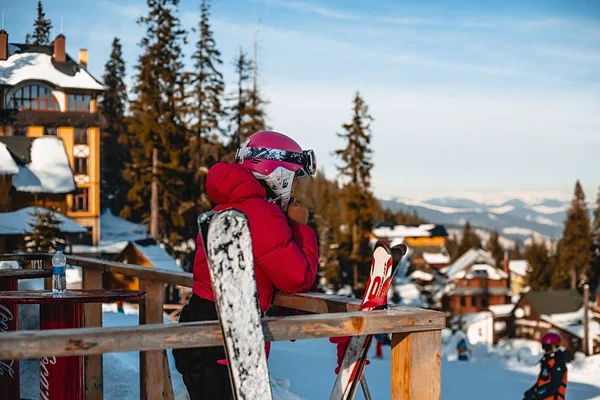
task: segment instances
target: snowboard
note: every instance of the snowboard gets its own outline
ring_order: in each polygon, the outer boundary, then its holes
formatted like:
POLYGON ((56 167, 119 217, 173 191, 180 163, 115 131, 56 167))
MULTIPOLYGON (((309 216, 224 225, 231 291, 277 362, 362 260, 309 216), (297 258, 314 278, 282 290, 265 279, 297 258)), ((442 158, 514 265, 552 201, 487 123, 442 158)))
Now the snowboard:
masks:
MULTIPOLYGON (((386 242, 377 240, 373 252, 370 274, 359 309, 365 311, 382 308, 387 305, 387 293, 396 269, 407 250, 407 246, 403 244, 397 245, 390 249, 386 242)), ((341 363, 339 371, 330 396, 330 400, 340 400, 353 399, 361 379, 370 346, 374 335, 352 336, 341 363)))
POLYGON ((217 311, 221 327, 234 398, 238 400, 264 399, 268 400, 272 399, 272 395, 259 305, 254 270, 251 236, 246 216, 237 210, 229 209, 218 212, 212 211, 201 214, 198 218, 198 224, 202 237, 210 273, 217 311))

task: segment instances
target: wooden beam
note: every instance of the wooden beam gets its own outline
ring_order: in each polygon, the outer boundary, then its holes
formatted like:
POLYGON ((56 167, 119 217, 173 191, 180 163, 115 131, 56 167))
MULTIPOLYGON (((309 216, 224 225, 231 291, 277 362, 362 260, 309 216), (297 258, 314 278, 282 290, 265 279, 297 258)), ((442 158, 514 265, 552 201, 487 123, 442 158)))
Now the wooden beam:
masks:
MULTIPOLYGON (((176 272, 130 264, 126 264, 91 258, 67 255, 67 262, 72 265, 79 266, 85 269, 94 269, 111 273, 118 273, 143 279, 153 282, 162 282, 191 288, 193 284, 193 274, 184 272, 176 272)), ((279 306, 297 309, 314 313, 324 313, 357 311, 361 300, 343 296, 329 295, 313 292, 298 294, 287 294, 276 291, 273 303, 279 306)), ((47 254, 8 255, 0 255, 0 259, 46 259, 49 263, 51 256, 47 254)))
MULTIPOLYGON (((84 357, 85 385, 85 400, 103 400, 103 371, 102 354, 90 355, 84 357)), ((102 327, 102 303, 91 303, 84 306, 84 327, 102 327)), ((83 276, 83 289, 101 289, 103 286, 102 278, 103 272, 98 270, 82 268, 83 276)))
MULTIPOLYGON (((135 326, 73 329, 63 329, 48 331, 20 331, 3 333, 0 342, 0 359, 20 359, 39 358, 49 356, 65 356, 99 354, 110 352, 144 351, 176 348, 222 346, 221 328, 218 321, 204 321, 173 324, 159 324, 135 326)), ((281 341, 295 339, 324 338, 335 336, 373 334, 385 332, 411 332, 433 330, 441 330, 445 325, 445 315, 439 312, 406 307, 367 312, 359 311, 349 313, 315 314, 275 318, 266 318, 262 320, 263 330, 267 341, 281 341)), ((147 298, 152 298, 149 292, 147 298)))
POLYGON ((146 267, 131 264, 127 264, 91 258, 74 256, 67 256, 67 261, 69 264, 79 266, 83 268, 91 268, 101 270, 104 272, 119 273, 127 276, 131 276, 146 280, 150 282, 161 282, 189 287, 193 287, 193 277, 192 273, 180 272, 175 272, 163 269, 146 267))
POLYGON ((314 313, 330 313, 339 312, 358 311, 361 301, 360 299, 351 298, 343 296, 333 295, 329 295, 322 293, 313 292, 297 294, 285 294, 280 292, 276 292, 273 303, 278 306, 287 307, 314 313))
MULTIPOLYGON (((165 364, 163 358, 163 351, 160 350, 140 351, 140 399, 154 399, 158 400, 168 397, 165 388, 170 386, 170 379, 167 386, 165 383, 165 364)), ((148 294, 140 304, 139 321, 140 325, 151 324, 163 324, 164 284, 161 282, 149 281, 144 279, 139 279, 139 290, 148 294)), ((144 337, 138 337, 137 340, 144 341, 144 337)))
POLYGON ((392 338, 391 367, 391 399, 398 400, 441 400, 441 330, 434 331, 428 331, 404 333, 393 333, 392 338))

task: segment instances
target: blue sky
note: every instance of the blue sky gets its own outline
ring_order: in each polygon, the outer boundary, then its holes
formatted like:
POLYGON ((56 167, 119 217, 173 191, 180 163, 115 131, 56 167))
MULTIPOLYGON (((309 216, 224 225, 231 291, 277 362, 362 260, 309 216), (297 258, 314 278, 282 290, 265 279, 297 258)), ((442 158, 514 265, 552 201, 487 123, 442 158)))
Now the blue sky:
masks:
MULTIPOLYGON (((271 128, 290 134, 303 146, 314 148, 329 177, 335 173, 331 152, 342 145, 335 134, 350 117, 352 96, 358 89, 369 105, 374 121, 372 125, 374 156, 373 182, 376 195, 419 196, 447 195, 462 192, 496 193, 508 190, 571 193, 576 178, 582 181, 588 198, 595 198, 600 181, 600 3, 596 1, 419 1, 212 0, 212 26, 225 63, 223 69, 228 85, 233 88, 231 61, 240 46, 251 52, 254 33, 258 30, 261 88, 270 102, 267 109, 271 128)), ((44 0, 44 7, 58 34, 61 28, 67 39, 67 51, 75 58, 80 47, 89 49, 90 72, 101 78, 114 35, 122 40, 130 80, 141 48, 137 45, 144 32, 134 21, 147 8, 143 0, 44 0)), ((21 42, 32 27, 37 0, 2 0, 0 5, 10 42, 21 42)), ((200 0, 181 0, 179 14, 186 30, 198 24, 200 0)), ((190 31, 184 53, 189 56, 196 38, 190 31)))

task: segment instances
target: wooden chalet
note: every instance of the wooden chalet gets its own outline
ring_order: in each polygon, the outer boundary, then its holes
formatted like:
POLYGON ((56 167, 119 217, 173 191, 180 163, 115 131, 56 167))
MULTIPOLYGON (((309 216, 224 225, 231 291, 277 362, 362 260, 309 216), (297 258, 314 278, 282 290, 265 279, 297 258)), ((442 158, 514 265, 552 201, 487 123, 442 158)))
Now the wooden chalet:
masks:
MULTIPOLYGON (((539 292, 529 292, 524 294, 517 303, 513 311, 514 323, 514 337, 536 340, 540 340, 543 335, 552 330, 560 334, 563 344, 567 348, 569 359, 573 358, 575 352, 583 352, 584 333, 583 320, 584 315, 583 298, 576 289, 539 292)), ((600 323, 590 311, 589 316, 589 347, 591 355, 600 353, 600 323)))
POLYGON ((489 306, 510 304, 510 290, 508 284, 509 275, 504 270, 496 267, 494 258, 488 253, 481 249, 470 249, 444 271, 444 287, 437 296, 441 297, 442 309, 451 314, 466 314, 489 310, 489 306))

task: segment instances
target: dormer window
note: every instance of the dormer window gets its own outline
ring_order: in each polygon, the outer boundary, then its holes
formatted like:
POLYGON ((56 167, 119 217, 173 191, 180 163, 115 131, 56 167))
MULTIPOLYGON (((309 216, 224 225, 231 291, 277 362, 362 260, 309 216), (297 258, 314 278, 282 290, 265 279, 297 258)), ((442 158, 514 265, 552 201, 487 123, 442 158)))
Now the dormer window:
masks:
POLYGON ((7 106, 8 109, 16 109, 20 111, 28 110, 45 111, 60 111, 59 104, 49 89, 40 85, 27 85, 16 90, 9 98, 7 106))

